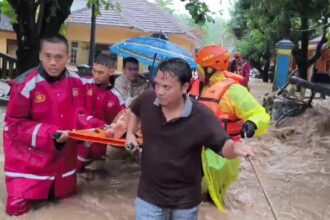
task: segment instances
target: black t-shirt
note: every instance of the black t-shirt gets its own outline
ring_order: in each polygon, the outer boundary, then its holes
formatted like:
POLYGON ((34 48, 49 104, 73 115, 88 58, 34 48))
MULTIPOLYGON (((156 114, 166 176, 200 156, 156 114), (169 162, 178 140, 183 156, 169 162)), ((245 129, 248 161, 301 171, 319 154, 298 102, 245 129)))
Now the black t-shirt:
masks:
POLYGON ((201 200, 201 183, 202 177, 201 152, 203 146, 213 149, 216 152, 220 152, 224 143, 229 137, 221 126, 218 118, 208 109, 195 101, 190 99, 186 99, 186 108, 187 102, 191 102, 189 114, 167 122, 163 114, 160 106, 155 103, 156 96, 154 90, 148 90, 143 93, 132 103, 131 108, 132 112, 140 118, 144 142, 141 167, 141 175, 138 190, 138 197, 146 201, 161 207, 168 208, 186 209, 191 208, 199 204, 201 200))

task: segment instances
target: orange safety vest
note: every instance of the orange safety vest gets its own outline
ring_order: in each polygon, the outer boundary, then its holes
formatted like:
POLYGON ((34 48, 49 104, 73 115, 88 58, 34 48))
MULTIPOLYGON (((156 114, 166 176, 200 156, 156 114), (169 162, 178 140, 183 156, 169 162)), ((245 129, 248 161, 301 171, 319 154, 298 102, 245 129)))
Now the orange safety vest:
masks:
POLYGON ((228 134, 232 137, 234 141, 240 141, 240 132, 243 122, 242 120, 238 118, 235 114, 226 113, 222 112, 219 106, 219 103, 222 97, 232 84, 237 83, 237 80, 230 78, 226 78, 228 79, 216 83, 210 87, 205 89, 202 91, 201 83, 198 79, 192 82, 191 88, 189 94, 189 96, 197 100, 206 106, 215 113, 215 114, 221 121, 222 125, 228 134))

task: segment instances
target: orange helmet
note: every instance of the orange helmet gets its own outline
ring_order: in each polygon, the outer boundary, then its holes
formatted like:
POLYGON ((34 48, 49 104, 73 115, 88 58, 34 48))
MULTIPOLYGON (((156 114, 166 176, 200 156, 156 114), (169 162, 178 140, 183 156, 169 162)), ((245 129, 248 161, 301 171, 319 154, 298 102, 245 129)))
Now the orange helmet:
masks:
POLYGON ((196 54, 196 63, 205 68, 210 67, 216 70, 221 71, 227 70, 230 62, 230 55, 228 51, 228 50, 223 47, 215 45, 211 45, 203 48, 199 50, 196 54))

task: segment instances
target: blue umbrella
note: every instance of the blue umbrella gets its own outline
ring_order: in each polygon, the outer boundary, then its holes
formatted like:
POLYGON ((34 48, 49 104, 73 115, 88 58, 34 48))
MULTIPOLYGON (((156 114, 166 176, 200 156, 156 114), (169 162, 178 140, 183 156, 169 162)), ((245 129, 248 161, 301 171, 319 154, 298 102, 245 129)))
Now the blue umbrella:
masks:
POLYGON ((145 65, 154 67, 158 65, 162 60, 169 58, 181 58, 187 61, 192 69, 196 69, 197 66, 192 56, 184 49, 175 44, 165 40, 159 38, 149 37, 137 37, 135 38, 131 38, 125 41, 116 44, 110 47, 110 51, 116 54, 125 58, 128 57, 134 57, 139 60, 139 62, 145 65))

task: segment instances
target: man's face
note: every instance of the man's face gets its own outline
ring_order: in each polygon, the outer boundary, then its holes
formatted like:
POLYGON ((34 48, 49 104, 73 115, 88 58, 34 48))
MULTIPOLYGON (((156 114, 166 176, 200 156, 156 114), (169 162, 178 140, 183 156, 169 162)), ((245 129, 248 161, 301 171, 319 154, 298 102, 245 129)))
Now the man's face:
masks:
POLYGON ((182 95, 187 92, 188 84, 182 85, 177 77, 168 73, 165 73, 161 71, 158 71, 157 74, 155 81, 155 92, 161 106, 166 106, 176 104, 180 102, 180 99, 182 99, 182 95))
POLYGON ((64 70, 66 65, 69 61, 68 49, 64 43, 55 43, 47 42, 47 41, 43 43, 41 50, 39 54, 39 59, 42 64, 43 67, 50 76, 55 77, 59 76, 63 71, 64 70))
POLYGON ((138 77, 139 71, 139 65, 135 63, 131 62, 127 62, 125 65, 124 69, 124 73, 128 80, 132 82, 132 81, 136 81, 138 77))
POLYGON ((99 64, 94 64, 93 66, 92 73, 96 84, 102 84, 104 85, 109 83, 109 77, 113 74, 115 70, 114 68, 110 68, 106 66, 99 64))
POLYGON ((240 57, 236 59, 238 64, 242 64, 244 60, 242 59, 244 58, 240 57))

